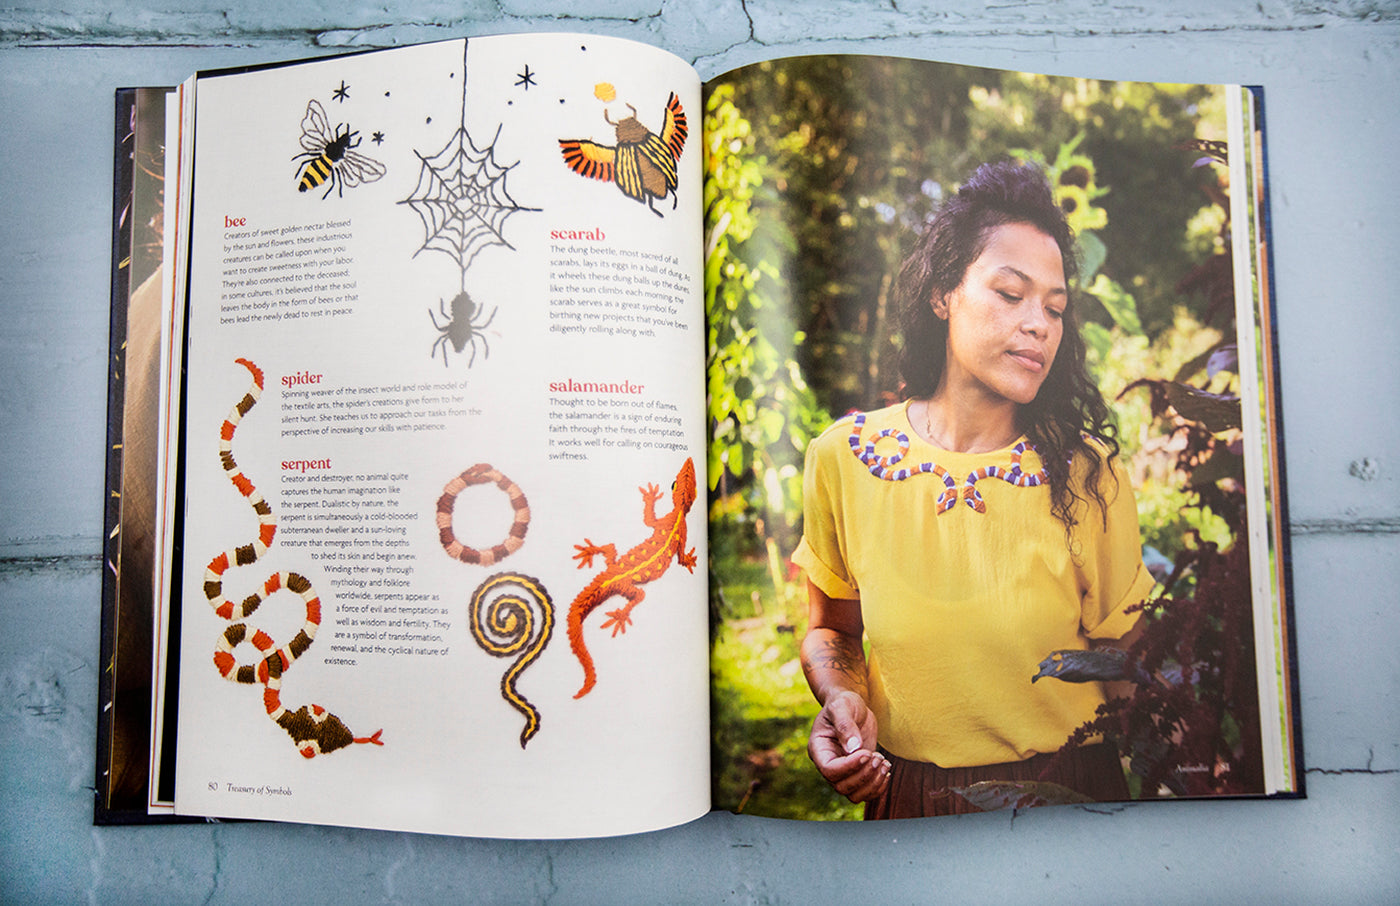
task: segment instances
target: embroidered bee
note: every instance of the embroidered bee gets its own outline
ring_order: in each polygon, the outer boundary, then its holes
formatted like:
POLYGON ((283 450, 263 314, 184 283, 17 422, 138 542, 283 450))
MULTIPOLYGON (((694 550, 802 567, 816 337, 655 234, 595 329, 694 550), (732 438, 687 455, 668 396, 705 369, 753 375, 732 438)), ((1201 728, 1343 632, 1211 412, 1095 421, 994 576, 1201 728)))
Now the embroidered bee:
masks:
POLYGON ((615 129, 617 146, 607 146, 583 139, 559 140, 564 162, 571 170, 585 177, 614 182, 623 193, 639 202, 644 202, 659 217, 664 215, 653 206, 656 199, 673 196, 673 210, 678 202, 675 192, 678 184, 677 163, 681 156, 688 131, 686 116, 674 91, 666 103, 660 134, 653 133, 636 118, 636 108, 629 104, 632 115, 614 123, 604 110, 604 120, 615 129))
POLYGON ((358 131, 352 131, 347 124, 341 124, 332 130, 322 105, 313 98, 308 104, 301 125, 300 145, 305 150, 292 159, 303 161, 298 170, 298 191, 305 192, 326 183, 327 187, 322 199, 327 198, 333 188, 343 197, 343 188, 376 181, 388 172, 383 164, 355 150, 359 146, 358 131))

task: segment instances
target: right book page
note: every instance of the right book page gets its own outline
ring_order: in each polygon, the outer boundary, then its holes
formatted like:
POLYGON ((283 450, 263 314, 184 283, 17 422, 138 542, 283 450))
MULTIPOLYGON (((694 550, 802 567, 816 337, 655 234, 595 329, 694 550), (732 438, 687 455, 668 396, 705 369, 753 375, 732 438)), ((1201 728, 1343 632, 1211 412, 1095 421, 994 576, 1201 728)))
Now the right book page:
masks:
MULTIPOLYGON (((1136 620, 1116 653, 1099 649, 1091 620, 1079 645, 1038 648, 999 624, 971 629, 950 601, 931 594, 924 610, 929 636, 910 636, 911 660, 962 661, 955 674, 1009 671, 993 694, 1011 699, 1079 685, 1102 707, 1071 709, 1056 742, 1019 748, 1027 759, 1056 760, 1065 744, 1106 741, 1117 755, 1108 762, 1120 799, 1299 794, 1294 660, 1289 635, 1286 526, 1267 257, 1262 121, 1258 94, 1233 86, 1144 83, 1050 76, 875 56, 812 56, 759 63, 715 78, 706 84, 706 300, 709 322, 712 609, 716 611, 713 650, 714 807, 783 818, 856 818, 863 812, 823 778, 808 756, 809 733, 820 707, 805 679, 801 645, 809 627, 809 578, 821 585, 804 554, 804 495, 808 447, 830 430, 838 462, 880 488, 927 495, 935 515, 918 517, 946 532, 955 519, 980 533, 977 503, 993 513, 992 493, 1039 494, 1035 445, 1008 452, 1006 464, 941 463, 922 436, 925 393, 910 384, 900 362, 914 343, 900 270, 936 218, 982 164, 1009 161, 1038 168, 1076 239, 1067 330, 1118 442, 1110 473, 1133 490, 1139 539, 1127 553, 1131 592, 1142 600, 1099 633, 1115 636, 1136 620), (948 653, 942 640, 967 633, 980 639, 977 650, 948 653)), ((935 792, 965 811, 1086 800, 1035 774, 952 781, 935 792)), ((865 603, 865 649, 878 699, 937 709, 876 675, 894 659, 869 610, 884 562, 838 583, 865 603)), ((989 550, 927 565, 931 577, 1004 574, 989 550)), ((880 527, 881 514, 856 517, 849 498, 834 518, 843 525, 880 527)), ((1080 543, 1068 534, 1067 570, 1083 569, 1080 543)), ((1080 529, 1101 520, 1092 503, 1077 512, 1080 529)), ((918 559, 947 556, 932 541, 918 559)), ((890 548, 888 569, 907 569, 890 548)))

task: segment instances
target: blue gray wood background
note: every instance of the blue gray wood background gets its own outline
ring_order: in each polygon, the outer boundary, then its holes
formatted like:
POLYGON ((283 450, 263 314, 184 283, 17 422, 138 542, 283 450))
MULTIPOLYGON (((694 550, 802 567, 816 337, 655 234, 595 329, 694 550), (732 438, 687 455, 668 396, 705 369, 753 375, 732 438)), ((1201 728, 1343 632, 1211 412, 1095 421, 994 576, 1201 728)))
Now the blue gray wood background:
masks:
MULTIPOLYGON (((0 902, 251 902, 265 896, 321 902, 963 902, 1400 902, 1400 268, 1400 0, 1073 0, 1009 4, 994 0, 900 0, 886 3, 713 0, 421 0, 402 12, 363 0, 297 3, 184 0, 180 13, 116 0, 17 0, 0 10, 0 518, 0 902), (693 61, 703 77, 763 58, 809 52, 859 51, 921 56, 1027 70, 1170 81, 1259 83, 1266 86, 1278 307, 1308 799, 1045 809, 907 824, 818 826, 715 814, 685 827, 632 838, 563 842, 507 842, 260 824, 91 828, 107 342, 113 91, 118 86, 174 83, 197 69, 501 31, 581 30, 651 41, 693 61)), ((579 783, 616 783, 617 777, 579 777, 579 783)))

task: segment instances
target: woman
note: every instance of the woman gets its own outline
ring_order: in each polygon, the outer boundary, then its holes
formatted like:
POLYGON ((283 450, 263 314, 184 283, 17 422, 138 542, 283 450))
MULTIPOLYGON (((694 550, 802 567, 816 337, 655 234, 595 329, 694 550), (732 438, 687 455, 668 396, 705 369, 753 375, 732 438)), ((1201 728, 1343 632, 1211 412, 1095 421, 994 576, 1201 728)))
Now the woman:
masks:
POLYGON ((1128 612, 1153 586, 1141 559, 1134 498, 1111 464, 1118 448, 1104 402, 1086 372, 1069 286, 1076 273, 1072 234, 1042 174, 1032 166, 984 164, 941 210, 901 269, 899 284, 905 340, 901 366, 907 399, 894 407, 843 419, 809 446, 804 483, 805 534, 793 558, 807 573, 811 622, 803 643, 803 670, 822 708, 812 727, 808 754, 834 789, 866 807, 867 819, 977 811, 953 790, 984 780, 1053 781, 1094 799, 1127 798, 1126 785, 1113 746, 1097 743, 1054 757, 1072 731, 1091 718, 1106 696, 1100 683, 1030 682, 1040 661, 1054 651, 1120 640, 1134 627, 1137 614, 1128 612))

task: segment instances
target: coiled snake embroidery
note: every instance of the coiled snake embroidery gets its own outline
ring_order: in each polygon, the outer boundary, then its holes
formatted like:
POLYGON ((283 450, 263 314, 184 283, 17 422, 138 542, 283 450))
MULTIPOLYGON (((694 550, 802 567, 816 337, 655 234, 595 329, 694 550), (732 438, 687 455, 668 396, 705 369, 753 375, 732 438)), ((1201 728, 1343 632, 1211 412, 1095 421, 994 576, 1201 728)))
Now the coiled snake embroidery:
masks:
MULTIPOLYGON (((474 592, 469 606, 470 632, 481 649, 498 658, 520 655, 502 677, 500 685, 502 697, 525 717, 526 722, 519 737, 522 750, 539 730, 541 719, 538 709, 515 688, 519 675, 539 657, 553 633, 555 605, 541 581, 518 572, 499 572, 487 578, 474 592), (525 590, 523 595, 512 591, 512 587, 525 590)), ((449 481, 437 503, 436 518, 441 544, 449 556, 465 564, 491 566, 520 549, 528 532, 530 513, 527 499, 520 487, 488 463, 474 465, 449 481), (461 543, 453 529, 453 513, 457 496, 469 486, 491 483, 506 493, 515 515, 504 541, 484 551, 461 543)))
POLYGON ((220 430, 219 455, 223 467, 233 485, 251 505, 260 522, 256 540, 218 553, 206 567, 203 592, 217 615, 224 620, 236 620, 217 639, 213 662, 220 675, 234 683, 262 685, 264 706, 269 717, 287 732, 301 754, 308 759, 358 743, 382 745, 380 729, 368 737, 356 737, 339 718, 314 703, 291 712, 282 705, 280 697, 282 678, 293 662, 311 647, 321 620, 321 602, 311 582, 299 573, 279 571, 266 578, 262 588, 236 604, 224 595, 221 578, 231 565, 243 566, 255 564, 269 549, 276 534, 276 522, 269 504, 240 470, 232 454, 232 443, 239 421, 258 403, 263 387, 263 372, 251 361, 241 358, 235 360, 252 374, 252 386, 224 420, 220 430), (284 589, 302 597, 306 616, 301 628, 290 642, 278 648, 274 639, 261 629, 250 630, 247 620, 269 596, 284 589), (257 664, 238 664, 235 649, 244 642, 250 642, 261 656, 257 664))
POLYGON ((1034 472, 1022 471, 1022 459, 1025 451, 1038 452, 1028 441, 1021 441, 1013 447, 1009 466, 990 465, 979 468, 967 476, 960 491, 954 477, 937 463, 929 461, 896 469, 908 454, 910 447, 909 437, 897 429, 885 428, 863 443, 861 434, 866 418, 865 412, 855 416, 849 437, 850 450, 874 477, 888 481, 903 481, 920 474, 934 474, 945 486, 935 503, 935 514, 940 515, 953 509, 960 498, 975 512, 986 513, 986 505, 975 483, 984 478, 998 478, 1017 487, 1037 487, 1048 479, 1044 467, 1034 472), (884 438, 894 438, 899 451, 883 457, 875 452, 876 444, 884 438))

